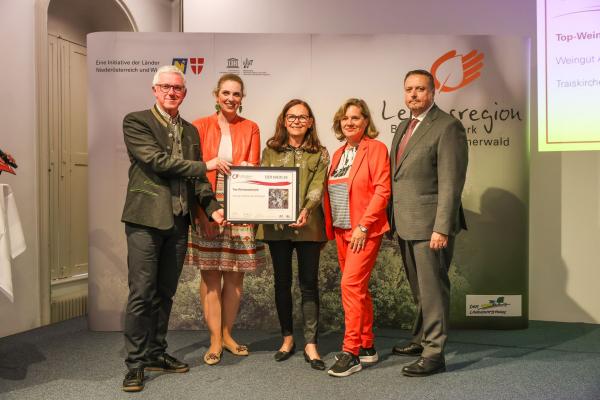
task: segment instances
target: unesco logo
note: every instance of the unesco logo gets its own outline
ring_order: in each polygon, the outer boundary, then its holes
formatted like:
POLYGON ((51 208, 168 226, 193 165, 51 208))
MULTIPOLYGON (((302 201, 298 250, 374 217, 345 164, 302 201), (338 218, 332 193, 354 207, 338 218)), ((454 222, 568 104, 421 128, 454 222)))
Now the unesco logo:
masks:
POLYGON ((242 59, 234 58, 236 57, 232 57, 227 59, 227 68, 230 69, 240 69, 240 61, 243 68, 244 69, 249 69, 253 64, 253 59, 246 58, 242 59))

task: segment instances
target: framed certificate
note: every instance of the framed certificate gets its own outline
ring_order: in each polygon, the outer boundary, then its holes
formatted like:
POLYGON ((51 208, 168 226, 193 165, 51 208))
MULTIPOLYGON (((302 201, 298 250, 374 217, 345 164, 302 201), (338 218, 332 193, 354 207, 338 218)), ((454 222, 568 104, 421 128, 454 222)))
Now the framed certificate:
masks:
POLYGON ((295 222, 298 216, 299 190, 299 167, 249 167, 233 166, 231 170, 231 174, 225 177, 224 196, 225 218, 232 223, 241 223, 286 224, 295 222))

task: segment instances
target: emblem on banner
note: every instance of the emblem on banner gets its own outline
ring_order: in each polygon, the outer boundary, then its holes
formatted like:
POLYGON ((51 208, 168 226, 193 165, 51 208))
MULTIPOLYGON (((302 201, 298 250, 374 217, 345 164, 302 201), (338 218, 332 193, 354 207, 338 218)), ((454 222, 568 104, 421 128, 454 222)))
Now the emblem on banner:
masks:
POLYGON ((466 295, 466 316, 482 316, 505 317, 522 316, 522 299, 521 295, 466 295))
POLYGON ((228 58, 227 61, 227 68, 235 68, 235 69, 239 68, 239 59, 237 58, 228 58))
POLYGON ((205 58, 194 57, 189 59, 191 68, 193 73, 197 75, 199 75, 203 69, 205 58))
POLYGON ((188 60, 187 58, 173 58, 172 63, 172 65, 176 66, 181 72, 185 74, 186 73, 188 60))
POLYGON ((469 84, 480 77, 483 66, 484 54, 474 49, 465 55, 457 54, 457 50, 451 50, 439 57, 433 64, 430 71, 434 78, 435 82, 435 87, 438 92, 451 92, 459 89, 469 84))
POLYGON ((246 69, 250 68, 252 65, 254 60, 252 59, 245 58, 243 61, 243 68, 246 69))

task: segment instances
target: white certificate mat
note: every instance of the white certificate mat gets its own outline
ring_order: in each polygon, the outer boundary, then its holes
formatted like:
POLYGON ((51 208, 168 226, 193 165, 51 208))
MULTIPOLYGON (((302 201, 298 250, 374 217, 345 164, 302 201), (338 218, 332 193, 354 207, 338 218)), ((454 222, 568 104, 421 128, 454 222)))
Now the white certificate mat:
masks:
POLYGON ((297 220, 298 212, 298 177, 299 169, 295 167, 232 167, 230 175, 225 178, 225 211, 226 219, 232 223, 261 223, 265 224, 286 223, 292 223, 297 220))

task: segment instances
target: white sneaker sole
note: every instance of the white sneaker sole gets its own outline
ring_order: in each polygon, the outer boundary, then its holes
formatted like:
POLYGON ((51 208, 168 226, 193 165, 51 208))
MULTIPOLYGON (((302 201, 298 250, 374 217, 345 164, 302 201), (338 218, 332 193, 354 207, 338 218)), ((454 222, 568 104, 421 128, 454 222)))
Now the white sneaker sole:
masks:
POLYGON ((350 375, 356 372, 359 372, 362 368, 362 364, 358 364, 354 366, 345 371, 337 373, 331 370, 332 369, 328 370, 328 374, 335 377, 345 377, 350 375))
POLYGON ((359 358, 361 363, 366 363, 368 364, 377 363, 379 359, 377 352, 375 355, 369 356, 360 356, 359 358))

